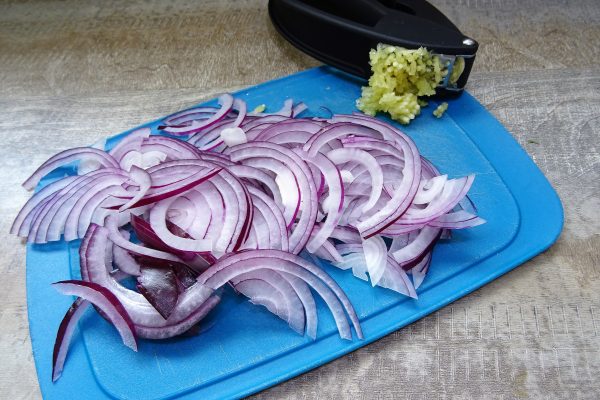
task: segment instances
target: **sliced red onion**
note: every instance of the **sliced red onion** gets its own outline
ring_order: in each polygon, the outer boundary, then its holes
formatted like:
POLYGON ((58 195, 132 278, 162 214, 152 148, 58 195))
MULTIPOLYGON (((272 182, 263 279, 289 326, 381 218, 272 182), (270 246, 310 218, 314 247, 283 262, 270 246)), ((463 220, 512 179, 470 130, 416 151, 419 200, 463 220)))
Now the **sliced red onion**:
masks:
POLYGON ((303 280, 293 275, 283 272, 278 273, 289 282, 298 296, 304 308, 306 327, 306 333, 311 339, 316 339, 318 320, 316 305, 309 287, 303 280))
POLYGON ((371 192, 368 200, 362 207, 362 212, 365 213, 372 209, 378 201, 383 188, 383 173, 376 159, 366 152, 358 149, 344 149, 336 149, 327 153, 327 157, 335 164, 339 164, 351 161, 356 161, 362 163, 371 176, 371 192))
POLYGON ((212 240, 208 239, 194 239, 181 237, 171 233, 167 226, 167 211, 177 198, 169 198, 156 203, 150 212, 150 219, 149 221, 155 234, 168 246, 181 251, 190 252, 211 252, 213 247, 212 240))
POLYGON ((245 178, 253 180, 260 184, 265 186, 269 191, 271 196, 277 204, 282 205, 282 200, 277 183, 270 175, 257 168, 255 168, 245 165, 232 165, 228 167, 229 171, 240 178, 245 178))
POLYGON ((387 264, 387 247, 382 237, 378 235, 362 241, 362 245, 366 263, 366 266, 373 286, 377 285, 384 274, 387 264))
POLYGON ((270 308, 264 304, 270 311, 286 321, 292 329, 301 334, 304 334, 306 319, 305 321, 304 307, 297 293, 289 282, 277 272, 266 269, 260 269, 240 275, 231 280, 237 290, 251 299, 253 302, 256 301, 260 304, 262 299, 268 300, 276 307, 270 308), (278 294, 278 296, 272 296, 272 294, 278 294))
POLYGON ((444 187, 447 180, 447 175, 441 175, 433 177, 429 180, 423 180, 419 186, 419 189, 415 196, 413 200, 413 204, 426 204, 432 201, 437 195, 441 193, 444 187))
POLYGON ((404 216, 398 220, 401 223, 406 224, 425 223, 442 215, 453 209, 466 194, 470 188, 475 177, 471 175, 467 177, 447 181, 441 194, 433 200, 424 209, 409 208, 404 216))
POLYGON ((427 253, 421 261, 410 270, 411 274, 412 274, 414 287, 416 290, 420 287, 422 283, 425 278, 430 266, 431 262, 431 253, 427 253))
POLYGON ((213 296, 213 290, 204 285, 195 284, 179 294, 179 301, 166 321, 147 300, 141 294, 126 288, 117 282, 108 272, 103 258, 98 254, 103 254, 107 245, 112 244, 108 241, 109 233, 107 229, 93 224, 84 238, 80 251, 80 263, 82 275, 85 279, 102 285, 109 288, 119 300, 127 311, 135 325, 137 336, 152 339, 157 339, 171 337, 183 333, 207 314, 219 301, 218 297, 213 296))
POLYGON ((216 307, 220 301, 220 297, 217 295, 212 295, 191 312, 188 316, 182 319, 177 324, 156 327, 152 326, 147 326, 135 325, 139 336, 149 339, 162 339, 171 338, 186 332, 208 315, 208 313, 216 307))
MULTIPOLYGON (((60 209, 63 204, 78 193, 80 188, 85 188, 85 185, 93 181, 94 177, 85 175, 76 180, 56 193, 56 195, 39 205, 34 214, 31 221, 30 226, 26 227, 28 238, 28 242, 34 242, 45 243, 45 234, 52 219, 60 209), (37 233, 41 230, 40 234, 37 233)), ((99 174, 93 173, 95 175, 99 174)))
POLYGON ((441 229, 425 226, 419 233, 413 241, 393 253, 393 257, 397 261, 399 265, 405 269, 409 269, 421 260, 425 253, 429 252, 439 237, 441 232, 441 229))
MULTIPOLYGON (((415 288, 408 277, 406 273, 395 261, 392 257, 386 254, 385 257, 386 261, 384 271, 381 277, 377 283, 377 286, 389 289, 413 298, 417 298, 415 288)), ((349 252, 344 257, 342 261, 333 263, 333 265, 341 269, 352 269, 354 276, 360 279, 367 281, 368 277, 366 273, 368 269, 365 255, 360 246, 361 245, 352 245, 344 248, 342 252, 349 252)))
POLYGON ((115 145, 109 152, 109 153, 115 160, 119 161, 123 158, 125 154, 133 150, 139 150, 144 139, 148 138, 151 133, 151 128, 142 128, 133 131, 126 136, 115 145))
POLYGON ((190 137, 187 141, 190 144, 200 149, 202 149, 212 142, 220 138, 220 134, 224 128, 236 127, 237 120, 235 120, 228 118, 226 118, 214 124, 209 128, 196 133, 190 137))
POLYGON ((123 248, 116 246, 112 246, 112 261, 115 267, 124 273, 131 276, 139 276, 141 272, 139 263, 125 250, 123 248))
POLYGON ((65 239, 72 237, 77 238, 82 238, 91 222, 101 223, 107 215, 116 213, 100 207, 107 201, 111 199, 115 196, 122 195, 126 193, 121 186, 116 185, 112 185, 104 188, 95 188, 81 197, 70 212, 65 225, 65 239))
POLYGON ((313 253, 321 258, 325 259, 331 262, 342 261, 342 256, 337 250, 334 244, 331 241, 327 240, 313 253))
POLYGON ((304 145, 303 150, 307 152, 312 156, 321 150, 321 148, 331 141, 351 135, 363 135, 371 137, 381 138, 381 135, 376 131, 367 127, 356 124, 346 123, 334 123, 315 134, 311 140, 304 145))
POLYGON ((73 280, 67 280, 54 283, 52 284, 61 294, 68 295, 73 295, 88 301, 98 307, 114 326, 118 331, 125 345, 135 351, 137 351, 137 344, 135 328, 127 312, 119 300, 111 291, 104 287, 92 282, 73 280))
POLYGON ((336 226, 337 226, 342 215, 343 208, 344 192, 343 184, 340 173, 334 162, 318 152, 315 156, 306 158, 308 162, 316 166, 323 175, 328 189, 328 205, 325 210, 327 217, 325 221, 319 228, 318 233, 311 237, 306 247, 309 252, 314 253, 331 235, 336 226))
POLYGON ((463 210, 461 210, 456 212, 445 214, 428 223, 430 226, 453 229, 459 229, 468 228, 480 225, 486 222, 484 219, 463 210))
POLYGON ((423 228, 426 224, 415 224, 403 225, 395 223, 385 228, 381 233, 383 235, 393 237, 404 235, 413 232, 418 231, 423 228))
POLYGON ((146 139, 143 142, 141 150, 145 152, 152 151, 159 151, 165 153, 167 156, 168 160, 193 159, 199 158, 198 150, 191 144, 181 140, 173 138, 161 136, 151 136, 146 139))
MULTIPOLYGON (((171 337, 186 332, 221 301, 215 290, 228 283, 286 321, 295 330, 316 338, 317 311, 310 287, 319 293, 332 312, 342 338, 352 339, 348 316, 360 339, 362 334, 356 314, 344 293, 324 271, 295 255, 301 252, 321 266, 317 256, 343 269, 352 269, 354 275, 371 283, 416 298, 415 289, 421 285, 430 266, 432 249, 439 238, 450 237, 450 231, 484 224, 467 195, 474 177, 450 179, 419 154, 413 141, 401 131, 374 118, 359 114, 307 119, 296 118, 307 106, 288 99, 276 114, 248 114, 245 102, 227 95, 219 97, 220 107, 198 107, 168 116, 158 129, 174 135, 189 135, 188 141, 152 134, 148 127, 131 132, 108 153, 99 148, 75 148, 51 157, 23 184, 32 189, 46 173, 79 159, 78 170, 94 169, 85 175, 60 179, 40 190, 20 211, 10 230, 38 242, 82 237, 80 264, 84 284, 96 285, 108 292, 127 314, 138 336, 155 339, 171 337), (138 278, 138 291, 126 288, 119 281, 132 275, 138 278), (144 245, 132 243, 126 230, 128 222, 144 245), (389 252, 383 237, 393 238, 389 252)), ((84 299, 66 315, 56 344, 53 378, 60 376, 70 338, 84 299)), ((111 317, 99 307, 102 316, 111 317)))
POLYGON ((348 255, 344 256, 342 260, 331 263, 338 268, 345 270, 351 269, 354 276, 368 283, 369 278, 367 274, 367 268, 365 258, 363 253, 361 249, 357 247, 356 252, 348 255))
POLYGON ((291 118, 285 116, 277 115, 267 115, 252 119, 248 119, 247 122, 242 123, 240 127, 244 129, 248 135, 248 139, 253 141, 260 132, 264 129, 276 123, 289 120, 291 118))
POLYGON ((270 246, 261 248, 270 248, 279 249, 283 251, 289 251, 289 241, 287 229, 283 215, 275 203, 269 197, 259 190, 250 186, 248 190, 253 200, 252 203, 263 216, 266 224, 269 229, 269 238, 270 246))
POLYGON ((417 298, 416 289, 415 287, 408 277, 406 273, 395 261, 391 256, 388 256, 386 268, 378 284, 378 286, 392 290, 415 299, 417 298))
POLYGON ((171 115, 164 119, 164 122, 168 125, 181 125, 187 122, 197 119, 206 119, 208 116, 213 115, 217 112, 218 108, 214 107, 196 107, 194 108, 188 109, 171 115))
MULTIPOLYGON (((96 160, 92 159, 81 159, 77 166, 77 175, 84 175, 88 173, 102 168, 102 164, 96 160)), ((89 147, 94 148, 101 150, 104 150, 106 145, 106 138, 102 138, 97 141, 89 147)))
POLYGON ((173 135, 187 135, 192 134, 208 127, 224 118, 231 110, 233 106, 234 100, 231 95, 227 94, 220 96, 218 100, 221 107, 218 112, 214 113, 211 117, 204 120, 192 120, 190 125, 178 126, 164 126, 162 130, 173 135))
POLYGON ((94 197, 96 192, 102 191, 114 194, 125 192, 121 185, 127 180, 126 175, 116 172, 112 172, 107 168, 90 173, 73 182, 72 186, 66 187, 54 197, 51 201, 47 202, 37 215, 32 221, 28 237, 29 242, 42 243, 59 240, 62 232, 70 224, 69 228, 75 228, 77 221, 69 220, 69 215, 78 211, 81 204, 89 199, 94 197))
POLYGON ((131 180, 136 183, 139 189, 135 195, 126 203, 119 208, 119 211, 123 211, 127 209, 135 204, 142 199, 151 187, 152 185, 152 181, 151 177, 145 170, 134 165, 132 165, 130 171, 130 176, 131 180))
POLYGON ((351 244, 357 244, 362 242, 362 239, 358 231, 353 228, 346 226, 337 226, 332 232, 330 236, 335 239, 337 239, 343 242, 351 244))
POLYGON ((23 183, 23 187, 28 190, 33 190, 42 178, 49 173, 58 168, 77 160, 87 160, 92 159, 99 162, 104 167, 120 168, 118 162, 110 155, 104 151, 88 147, 84 147, 80 148, 75 148, 63 151, 50 158, 44 163, 23 183))
MULTIPOLYGON (((357 227, 363 236, 367 238, 386 228, 397 220, 406 210, 410 205, 418 188, 420 177, 420 159, 414 156, 410 153, 404 152, 406 160, 402 182, 396 189, 390 200, 374 214, 359 223, 357 227)), ((394 152, 398 149, 393 145, 380 142, 368 142, 361 144, 362 149, 383 149, 394 152)))
POLYGON ((304 132, 312 134, 319 132, 322 128, 321 124, 314 121, 303 119, 291 119, 285 121, 273 124, 263 130, 259 134, 252 138, 252 141, 263 141, 272 142, 273 138, 281 134, 292 131, 297 132, 304 132))
POLYGON ((294 152, 282 146, 264 142, 248 143, 231 148, 229 154, 232 160, 238 162, 257 167, 268 158, 275 160, 289 168, 297 180, 299 190, 305 197, 301 202, 301 211, 300 218, 292 232, 289 238, 290 246, 290 250, 296 254, 300 252, 309 239, 312 228, 314 224, 317 212, 317 208, 316 187, 310 169, 302 159, 294 152))
POLYGON ((10 231, 11 234, 16 234, 20 236, 24 236, 28 234, 28 230, 22 230, 23 228, 27 229, 33 216, 32 212, 36 209, 39 204, 44 202, 50 198, 65 187, 71 184, 75 180, 79 178, 75 176, 69 176, 62 179, 55 181, 44 187, 30 198, 19 212, 12 225, 10 231))
POLYGON ((291 116, 294 118, 298 116, 302 113, 308 109, 308 106, 302 102, 297 104, 292 108, 292 111, 291 116))
POLYGON ((151 150, 146 152, 130 151, 121 159, 120 164, 124 170, 129 171, 134 167, 138 167, 142 169, 146 169, 153 166, 158 165, 163 162, 167 160, 167 155, 163 152, 155 150, 151 150))
POLYGON ((54 345, 52 371, 52 380, 53 382, 59 379, 62 373, 69 346, 78 323, 90 302, 79 297, 71 306, 63 318, 59 327, 54 345))
POLYGON ((119 233, 117 220, 115 216, 107 217, 104 225, 107 229, 111 241, 116 245, 124 249, 133 254, 154 258, 154 259, 165 260, 175 262, 183 262, 180 258, 169 253, 162 251, 156 250, 135 244, 126 239, 119 233))
POLYGON ((293 109, 292 111, 293 103, 293 99, 286 99, 283 106, 279 111, 275 112, 276 115, 280 115, 288 117, 292 116, 293 109))
POLYGON ((301 189, 297 177, 293 172, 286 168, 285 164, 272 160, 251 160, 252 165, 257 167, 268 168, 272 171, 277 171, 275 182, 277 186, 277 192, 281 194, 281 204, 284 210, 284 217, 287 223, 288 229, 291 229, 299 213, 302 202, 301 189))
POLYGON ((344 338, 351 338, 351 333, 344 315, 344 309, 350 318, 359 338, 363 338, 362 332, 358 318, 352 305, 343 291, 332 278, 319 268, 298 256, 285 252, 274 250, 254 250, 225 256, 199 277, 198 282, 214 288, 218 288, 234 277, 240 274, 262 268, 267 268, 291 274, 301 278, 318 292, 328 305, 334 315, 340 334, 344 338))
MULTIPOLYGON (((152 188, 146 192, 145 196, 131 206, 130 208, 135 208, 155 203, 168 198, 182 194, 219 174, 221 170, 217 168, 213 169, 202 169, 192 175, 170 185, 156 188, 152 188)), ((130 200, 118 195, 119 200, 115 203, 125 203, 125 200, 130 200)), ((114 209, 119 208, 121 205, 114 204, 106 208, 114 209)), ((194 160, 185 160, 188 161, 196 161, 194 160)))

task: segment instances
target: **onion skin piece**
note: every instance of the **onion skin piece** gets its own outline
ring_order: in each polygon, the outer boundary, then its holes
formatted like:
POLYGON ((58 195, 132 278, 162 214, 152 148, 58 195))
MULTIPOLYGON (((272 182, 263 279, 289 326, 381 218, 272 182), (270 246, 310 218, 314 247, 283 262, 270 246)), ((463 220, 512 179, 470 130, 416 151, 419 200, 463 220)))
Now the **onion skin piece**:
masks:
POLYGON ((134 324, 123 306, 116 296, 108 289, 95 283, 91 282, 75 280, 67 280, 54 283, 52 284, 61 294, 77 296, 86 300, 98 307, 103 313, 117 329, 125 345, 135 351, 137 351, 137 342, 134 324))

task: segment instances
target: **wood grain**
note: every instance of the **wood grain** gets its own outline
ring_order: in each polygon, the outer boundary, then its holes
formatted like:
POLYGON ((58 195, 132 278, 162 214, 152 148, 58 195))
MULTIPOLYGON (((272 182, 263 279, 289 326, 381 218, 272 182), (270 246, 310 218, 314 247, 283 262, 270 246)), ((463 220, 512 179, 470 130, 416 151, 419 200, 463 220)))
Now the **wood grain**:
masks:
MULTIPOLYGON (((600 139, 600 4, 595 0, 569 2, 554 0, 439 0, 435 2, 462 30, 482 43, 468 88, 513 134, 557 189, 565 207, 565 230, 556 245, 530 262, 465 298, 412 325, 336 361, 259 394, 255 398, 307 399, 328 398, 435 399, 600 398, 600 299, 600 139)), ((10 223, 28 194, 18 186, 36 165, 63 148, 86 144, 210 97, 318 65, 316 61, 294 49, 277 35, 268 20, 265 1, 244 0, 210 1, 29 1, 5 1, 0 4, 0 121, 0 232, 4 232, 0 246, 0 288, 0 399, 36 399, 40 397, 29 342, 25 300, 24 247, 20 240, 7 235, 10 223)))

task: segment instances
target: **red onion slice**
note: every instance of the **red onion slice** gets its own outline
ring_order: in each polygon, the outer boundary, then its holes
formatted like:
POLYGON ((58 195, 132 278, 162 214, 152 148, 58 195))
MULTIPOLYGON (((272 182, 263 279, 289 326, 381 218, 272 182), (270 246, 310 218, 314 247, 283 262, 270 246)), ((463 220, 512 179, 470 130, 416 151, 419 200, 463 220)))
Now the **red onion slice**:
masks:
POLYGON ((57 154, 46 161, 23 183, 23 187, 28 190, 33 190, 35 187, 44 176, 56 169, 77 160, 87 159, 86 160, 92 159, 99 162, 104 167, 120 168, 118 162, 109 154, 102 150, 85 147, 66 150, 57 154))
POLYGON ((265 142, 254 142, 240 145, 230 149, 229 155, 233 161, 238 162, 253 166, 260 166, 259 162, 264 162, 266 157, 275 160, 284 165, 292 172, 298 183, 298 189, 305 198, 300 200, 301 206, 300 218, 289 237, 290 248, 293 253, 299 253, 307 242, 314 224, 317 212, 317 206, 316 189, 312 174, 306 163, 294 152, 282 146, 265 142))
POLYGON ((69 347, 78 322, 83 315, 90 303, 82 298, 78 298, 71 306, 63 318, 59 327, 54 345, 52 371, 52 380, 53 382, 59 379, 62 374, 63 369, 69 347))
POLYGON ((410 271, 412 275, 415 289, 418 289, 421 285, 425 278, 429 269, 431 262, 431 253, 426 253, 423 260, 413 267, 410 271))
POLYGON ((421 260, 425 253, 429 252, 439 237, 441 232, 441 229, 425 226, 419 233, 413 241, 393 253, 393 257, 397 261, 399 265, 405 269, 409 269, 421 260))
POLYGON ((344 188, 340 172, 333 161, 319 153, 312 157, 306 157, 307 161, 317 167, 324 178, 324 182, 327 184, 328 192, 327 200, 328 204, 324 209, 327 217, 324 223, 320 225, 318 232, 310 239, 306 246, 309 252, 314 253, 327 239, 332 233, 336 226, 337 226, 342 215, 344 200, 344 188))
POLYGON ((137 342, 134 324, 121 303, 111 291, 104 287, 92 282, 73 280, 67 280, 54 283, 52 284, 62 295, 73 295, 88 301, 98 307, 115 327, 119 333, 125 345, 135 351, 137 351, 137 342))
POLYGON ((371 279, 371 283, 373 286, 377 285, 384 274, 387 264, 387 247, 382 237, 378 235, 362 241, 362 246, 368 272, 371 279))
POLYGON ((208 287, 197 283, 180 293, 176 307, 172 311, 169 318, 165 320, 147 300, 141 294, 126 288, 120 284, 109 274, 103 255, 107 245, 112 244, 108 241, 109 235, 108 229, 96 225, 92 225, 85 237, 80 248, 80 262, 82 275, 85 279, 102 285, 109 288, 119 300, 127 311, 135 325, 137 336, 152 339, 158 339, 170 337, 183 333, 207 314, 220 300, 218 296, 213 296, 214 291, 208 287))
POLYGON ((70 184, 79 177, 74 176, 69 176, 52 183, 44 187, 32 196, 19 212, 12 225, 10 231, 11 234, 16 234, 20 236, 27 235, 26 231, 21 230, 28 227, 33 216, 32 212, 36 209, 39 204, 44 202, 53 196, 62 189, 70 184))
MULTIPOLYGON (((386 253, 384 256, 384 270, 376 284, 371 280, 372 284, 395 291, 406 296, 417 298, 416 289, 408 277, 406 273, 391 256, 386 253)), ((336 262, 332 264, 341 269, 352 269, 354 275, 360 279, 367 281, 369 276, 365 275, 369 268, 367 262, 364 250, 359 244, 352 245, 343 245, 339 246, 340 252, 346 254, 341 262, 336 262)))
POLYGON ((109 152, 109 153, 115 160, 120 161, 125 154, 130 151, 135 150, 139 150, 143 140, 149 137, 151 133, 151 128, 141 128, 136 130, 135 130, 128 134, 113 147, 109 152))
POLYGON ((344 292, 333 279, 322 270, 298 256, 285 252, 274 250, 254 250, 225 256, 205 272, 198 279, 199 283, 208 285, 214 288, 219 287, 239 274, 262 268, 267 268, 295 275, 303 280, 317 291, 326 302, 334 315, 341 336, 348 339, 352 337, 344 315, 344 309, 350 318, 359 338, 363 338, 362 332, 358 318, 351 303, 344 292), (221 271, 227 271, 220 274, 221 271))
POLYGON ((210 126, 224 118, 231 110, 233 106, 234 100, 231 95, 226 94, 219 97, 218 101, 222 108, 211 117, 201 121, 197 120, 192 120, 190 125, 180 126, 166 126, 162 127, 164 131, 174 135, 187 135, 195 133, 210 126))
POLYGON ((266 269, 259 269, 236 276, 232 282, 237 290, 248 297, 253 301, 270 300, 269 303, 276 307, 270 308, 264 304, 270 311, 286 321, 292 329, 300 334, 304 334, 306 324, 304 306, 293 286, 282 276, 277 272, 266 269), (273 297, 272 294, 279 294, 273 297))
POLYGON ((168 246, 176 249, 180 251, 191 252, 211 252, 213 247, 212 240, 208 239, 194 239, 181 237, 173 234, 167 227, 167 211, 177 198, 169 198, 156 203, 150 212, 150 225, 157 236, 168 246))
POLYGON ((333 150, 327 153, 327 157, 335 164, 339 164, 351 161, 355 161, 363 164, 371 176, 371 192, 367 202, 362 207, 362 212, 366 213, 373 208, 379 199, 380 196, 383 189, 383 173, 376 159, 367 152, 357 149, 349 149, 343 148, 333 150))

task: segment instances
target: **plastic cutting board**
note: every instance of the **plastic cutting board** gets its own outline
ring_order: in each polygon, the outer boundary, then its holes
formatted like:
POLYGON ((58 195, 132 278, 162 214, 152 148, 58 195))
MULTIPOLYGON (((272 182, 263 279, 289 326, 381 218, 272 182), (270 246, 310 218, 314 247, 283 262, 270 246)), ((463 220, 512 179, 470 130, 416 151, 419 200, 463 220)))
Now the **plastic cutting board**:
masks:
MULTIPOLYGON (((141 340, 138 354, 125 347, 113 327, 91 310, 85 315, 73 340, 62 377, 57 383, 51 383, 51 358, 56 329, 73 299, 58 294, 49 283, 79 276, 77 250, 79 243, 56 242, 44 245, 29 245, 27 255, 27 292, 30 332, 41 391, 46 399, 209 399, 240 398, 288 379, 350 352, 419 319, 478 288, 505 273, 549 247, 559 235, 563 222, 562 206, 554 190, 526 153, 496 119, 468 93, 449 101, 449 109, 441 119, 433 118, 431 104, 409 127, 402 127, 416 142, 421 152, 443 172, 453 177, 475 172, 476 178, 470 194, 486 224, 470 229, 453 232, 453 240, 441 242, 435 249, 429 275, 418 290, 419 300, 414 300, 385 289, 375 288, 345 272, 328 265, 327 270, 347 293, 360 318, 366 340, 345 341, 339 338, 332 318, 323 303, 319 303, 319 327, 316 341, 296 334, 284 322, 261 307, 253 305, 243 298, 225 294, 222 302, 204 323, 201 335, 162 341, 141 340)), ((263 102, 271 110, 278 109, 286 98, 304 101, 309 107, 309 114, 327 116, 321 105, 336 113, 352 113, 363 82, 328 67, 320 67, 243 90, 235 94, 248 102, 250 110, 263 102)), ((156 129, 158 121, 145 125, 156 129)), ((108 142, 114 144, 118 136, 108 142)))

